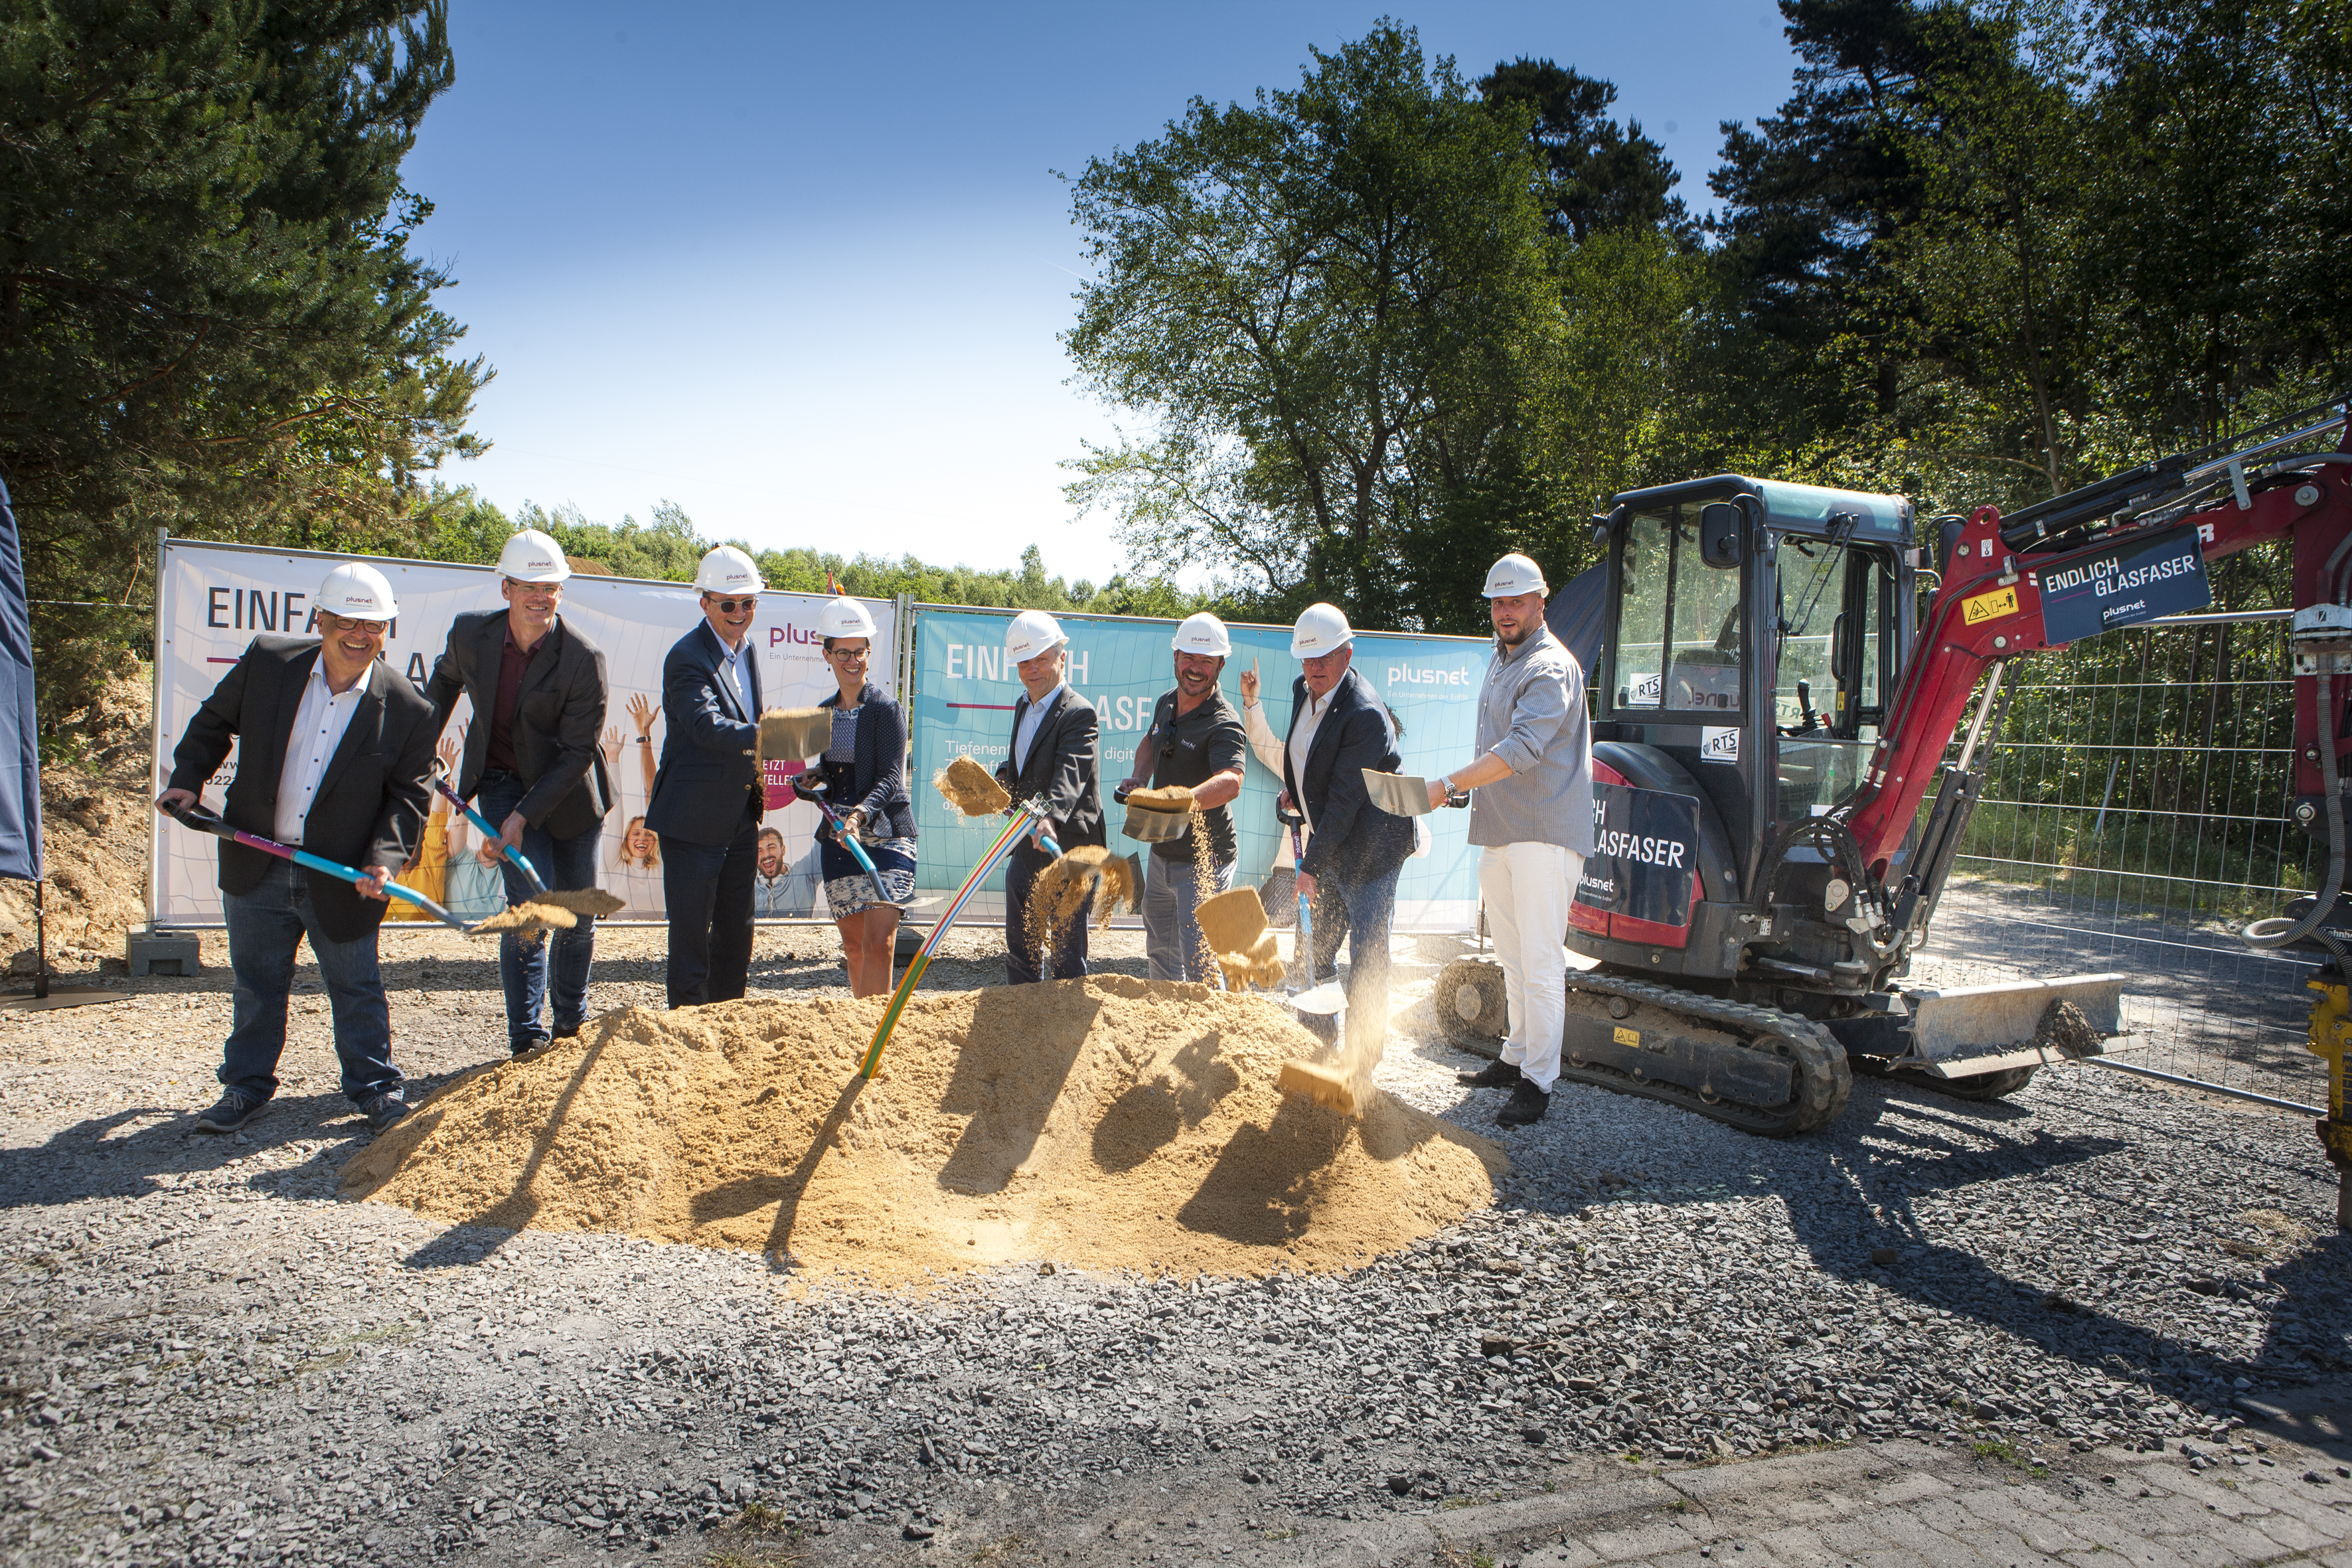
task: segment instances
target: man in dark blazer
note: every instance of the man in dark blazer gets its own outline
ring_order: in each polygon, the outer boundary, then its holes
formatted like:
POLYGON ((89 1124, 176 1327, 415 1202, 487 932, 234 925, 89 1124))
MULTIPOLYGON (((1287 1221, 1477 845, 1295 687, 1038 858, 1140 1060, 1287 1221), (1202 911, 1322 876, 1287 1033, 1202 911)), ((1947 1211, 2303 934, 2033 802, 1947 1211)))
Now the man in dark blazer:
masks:
POLYGON ((1350 947, 1347 1015, 1349 1044, 1365 1072, 1380 1061, 1386 1037, 1390 935, 1398 877, 1415 843, 1412 823, 1373 805, 1362 779, 1363 769, 1394 773, 1402 763, 1393 720, 1366 680, 1352 669, 1352 632, 1338 607, 1316 604, 1302 614, 1295 627, 1292 648, 1304 671, 1293 685, 1293 707, 1284 751, 1284 802, 1303 807, 1313 834, 1297 874, 1297 889, 1307 898, 1314 935, 1311 980, 1334 973, 1338 945, 1344 935, 1350 947))
MULTIPOLYGON (((498 566, 507 610, 457 615, 426 689, 437 739, 461 693, 472 703, 459 776, 452 785, 501 832, 477 851, 483 863, 501 866, 508 902, 522 902, 533 890, 522 871, 505 858, 500 845, 515 846, 553 890, 579 890, 596 886, 596 852, 613 790, 598 744, 609 700, 605 659, 600 649, 559 615, 563 583, 572 572, 557 542, 541 531, 524 529, 508 540, 498 566)), ((548 942, 542 933, 501 935, 499 963, 511 1054, 519 1057, 577 1034, 583 1023, 593 947, 593 918, 585 917, 548 942), (552 1034, 541 1025, 542 1003, 551 1001, 552 1034)))
POLYGON ((757 653, 750 636, 762 584, 755 565, 742 551, 723 544, 705 555, 696 577, 704 620, 674 645, 664 661, 663 708, 667 726, 645 826, 660 838, 668 931, 667 997, 672 1008, 738 999, 745 993, 753 939, 753 892, 757 868, 757 837, 766 797, 756 746, 761 699, 757 653))
POLYGON ((388 1008, 378 960, 378 927, 386 911, 383 887, 420 846, 436 732, 429 703, 379 656, 397 605, 388 581, 373 568, 353 562, 331 571, 313 605, 320 638, 258 636, 200 708, 177 747, 159 810, 194 805, 236 742, 240 758, 220 813, 231 826, 365 871, 357 886, 227 840, 219 841, 218 860, 234 980, 233 1021, 217 1076, 224 1093, 198 1120, 197 1131, 226 1134, 251 1121, 274 1096, 298 948, 307 935, 330 998, 343 1092, 379 1131, 406 1114, 402 1074, 391 1060, 388 1008))
MULTIPOLYGON (((1014 705, 1011 753, 997 773, 1017 804, 1043 795, 1049 803, 1044 830, 1062 851, 1107 843, 1098 786, 1097 716, 1095 708, 1064 680, 1068 641, 1053 617, 1042 611, 1024 611, 1012 621, 1007 633, 1006 657, 1015 664, 1025 691, 1014 705)), ((1087 937, 1092 895, 1063 929, 1032 933, 1027 905, 1034 881, 1052 860, 1030 835, 1016 845, 1007 859, 1005 928, 1010 984, 1080 977, 1087 972, 1087 937)))

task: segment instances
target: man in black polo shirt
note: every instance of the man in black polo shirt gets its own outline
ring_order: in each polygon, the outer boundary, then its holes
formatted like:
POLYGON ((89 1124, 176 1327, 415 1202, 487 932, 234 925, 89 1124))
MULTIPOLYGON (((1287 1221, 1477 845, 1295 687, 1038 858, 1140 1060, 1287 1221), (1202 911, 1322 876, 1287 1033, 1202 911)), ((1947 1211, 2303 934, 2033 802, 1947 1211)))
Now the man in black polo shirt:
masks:
POLYGON ((1147 775, 1152 787, 1187 786, 1206 826, 1151 846, 1142 906, 1150 976, 1157 981, 1205 980, 1214 968, 1203 954, 1194 908, 1199 899, 1230 889, 1236 854, 1234 831, 1227 806, 1242 788, 1247 741, 1240 715, 1223 698, 1217 682, 1232 648, 1227 630, 1219 618, 1202 612, 1185 620, 1172 642, 1176 688, 1158 699, 1150 732, 1138 748, 1134 772, 1119 793, 1140 787, 1147 775))

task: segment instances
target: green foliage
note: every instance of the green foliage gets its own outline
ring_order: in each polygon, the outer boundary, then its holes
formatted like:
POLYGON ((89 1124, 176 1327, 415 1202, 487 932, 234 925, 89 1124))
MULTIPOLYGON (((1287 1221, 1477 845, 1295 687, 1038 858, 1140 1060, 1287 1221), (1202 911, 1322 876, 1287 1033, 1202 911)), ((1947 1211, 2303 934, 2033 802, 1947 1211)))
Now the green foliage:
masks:
POLYGON ((1113 403, 1146 413, 1157 434, 1087 449, 1068 492, 1075 505, 1112 510, 1136 561, 1167 570, 1197 563, 1232 575, 1271 614, 1328 597, 1372 625, 1453 626, 1475 614, 1452 585, 1423 583, 1434 540, 1507 541, 1558 520, 1567 507, 1545 447, 1546 373, 1560 332, 1557 289, 1525 105, 1489 106, 1465 88, 1448 59, 1427 63, 1412 31, 1383 22, 1363 39, 1315 58, 1298 88, 1219 108, 1199 99, 1158 140, 1090 162, 1074 184, 1074 206, 1095 267, 1066 342, 1083 381, 1113 403))
POLYGON ((1047 574, 1040 547, 1027 546, 1019 570, 992 570, 930 565, 909 554, 895 561, 861 554, 851 558, 803 547, 757 552, 744 541, 706 539, 680 506, 666 500, 655 507, 649 524, 625 515, 617 525, 593 521, 571 504, 550 509, 528 501, 511 519, 470 489, 436 491, 427 509, 434 526, 417 548, 425 560, 494 564, 508 537, 523 528, 536 528, 552 536, 574 563, 591 563, 619 577, 689 582, 702 556, 719 542, 732 543, 752 554, 770 589, 827 595, 835 589, 856 596, 887 598, 905 594, 920 603, 1179 617, 1202 608, 1232 610, 1221 600, 1180 590, 1169 578, 1116 576, 1101 586, 1047 574))
POLYGON ((379 551, 413 544, 423 519, 416 477, 449 455, 479 449, 463 427, 488 369, 451 356, 462 329, 431 303, 448 278, 409 253, 408 236, 431 205, 402 186, 399 168, 428 105, 453 79, 443 0, 284 0, 273 5, 164 5, 157 0, 54 0, 11 7, 0 21, 0 460, 21 517, 34 595, 59 598, 126 597, 156 523, 185 535, 379 551))

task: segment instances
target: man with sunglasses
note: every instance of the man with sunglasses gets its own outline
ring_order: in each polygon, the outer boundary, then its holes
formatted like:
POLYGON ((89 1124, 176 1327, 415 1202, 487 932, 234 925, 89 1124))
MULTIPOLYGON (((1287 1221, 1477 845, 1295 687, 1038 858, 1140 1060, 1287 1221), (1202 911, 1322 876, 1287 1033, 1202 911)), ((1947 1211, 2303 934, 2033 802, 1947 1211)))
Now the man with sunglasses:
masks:
MULTIPOLYGON (((558 613, 571 566, 556 541, 543 531, 525 529, 509 538, 497 566, 505 610, 458 614, 425 689, 438 738, 459 696, 469 699, 473 713, 455 787, 500 834, 476 851, 482 865, 500 867, 508 902, 520 902, 533 891, 527 878, 504 854, 508 846, 519 849, 551 889, 580 890, 596 886, 596 850, 614 794, 599 746, 609 695, 605 658, 600 649, 558 613)), ((583 915, 575 928, 554 934, 503 932, 499 955, 510 1054, 518 1058, 577 1034, 584 1022, 593 946, 593 919, 583 915), (541 1022, 542 1003, 551 1003, 551 1033, 541 1022)))
POLYGON ((758 654, 750 636, 763 585, 755 563, 742 550, 722 544, 705 554, 695 577, 703 620, 672 647, 663 664, 663 706, 667 729, 644 826, 660 839, 668 938, 667 992, 672 1008, 737 999, 745 994, 753 939, 753 899, 765 790, 757 753, 758 717, 762 708, 758 654))
POLYGON ((224 1093, 195 1124, 199 1132, 231 1133, 255 1118, 275 1094, 299 946, 307 936, 330 998, 343 1092, 379 1132, 406 1114, 403 1076, 390 1058, 388 1007, 378 959, 378 928, 386 911, 384 887, 420 846, 436 732, 428 702, 380 657, 397 607, 388 579, 363 563, 335 566, 315 597, 313 623, 320 637, 258 635, 200 708, 177 748, 159 810, 192 806, 236 744, 240 756, 220 811, 228 825, 365 871, 356 886, 227 839, 218 842, 218 859, 234 983, 232 1026, 217 1076, 224 1093))

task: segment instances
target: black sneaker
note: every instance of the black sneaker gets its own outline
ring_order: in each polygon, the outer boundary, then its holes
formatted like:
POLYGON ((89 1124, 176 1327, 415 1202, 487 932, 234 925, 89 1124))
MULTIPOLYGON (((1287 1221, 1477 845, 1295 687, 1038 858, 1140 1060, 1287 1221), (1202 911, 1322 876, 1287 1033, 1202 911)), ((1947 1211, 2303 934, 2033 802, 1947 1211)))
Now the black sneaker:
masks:
POLYGON ((359 1108, 373 1131, 380 1133, 400 1121, 410 1111, 403 1096, 395 1091, 377 1096, 359 1108))
POLYGON ((580 1034, 582 1026, 581 1025, 557 1026, 553 1029, 551 1042, 576 1038, 580 1034))
POLYGON ((194 1131, 212 1134, 224 1134, 235 1131, 257 1116, 268 1103, 266 1100, 257 1099, 232 1089, 226 1089, 218 1100, 198 1117, 194 1131))
POLYGON ((510 1059, 522 1060, 535 1056, 545 1049, 551 1042, 547 1037, 532 1037, 520 1044, 510 1044, 510 1059))
POLYGON ((1496 1059, 1475 1073, 1457 1072, 1457 1083, 1463 1086, 1485 1089, 1510 1088, 1523 1081, 1518 1067, 1496 1059))
POLYGON ((1504 1126, 1522 1126, 1540 1121, 1547 1112, 1550 1096, 1522 1077, 1507 1103, 1496 1115, 1497 1123, 1504 1126))

